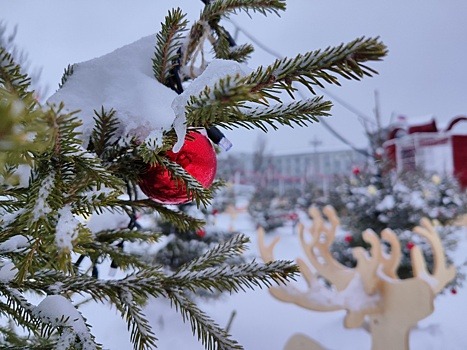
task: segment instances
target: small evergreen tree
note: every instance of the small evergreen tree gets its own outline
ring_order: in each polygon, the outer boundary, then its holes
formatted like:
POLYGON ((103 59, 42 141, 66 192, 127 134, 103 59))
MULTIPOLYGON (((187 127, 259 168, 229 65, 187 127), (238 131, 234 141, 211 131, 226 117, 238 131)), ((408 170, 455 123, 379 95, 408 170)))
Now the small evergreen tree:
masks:
MULTIPOLYGON (((280 93, 286 92, 293 96, 296 90, 292 83, 302 83, 314 94, 313 85, 338 84, 338 77, 356 79, 376 73, 365 62, 381 59, 387 52, 380 40, 360 38, 348 44, 283 59, 249 73, 227 75, 221 78, 209 76, 209 64, 203 59, 197 61, 207 38, 212 45, 214 57, 230 67, 233 61, 244 62, 254 49, 249 45, 232 45, 231 35, 219 24, 222 18, 238 11, 254 11, 262 14, 277 13, 285 9, 284 0, 208 0, 198 20, 190 28, 180 8, 169 12, 156 38, 152 57, 143 55, 136 57, 152 66, 151 84, 143 85, 147 90, 156 86, 163 97, 152 96, 151 104, 147 106, 142 85, 133 85, 132 66, 138 63, 115 55, 133 50, 133 46, 112 56, 119 69, 99 66, 96 61, 70 66, 66 71, 54 101, 66 96, 65 103, 41 105, 34 98, 29 79, 8 49, 0 47, 0 253, 1 261, 0 274, 1 316, 11 320, 29 333, 27 337, 18 336, 8 327, 0 327, 2 347, 14 349, 101 349, 81 314, 70 299, 76 293, 89 295, 93 300, 113 305, 127 323, 135 349, 150 349, 156 347, 157 339, 143 312, 144 304, 149 297, 168 298, 184 319, 189 320, 193 332, 207 349, 241 349, 240 345, 191 301, 187 293, 198 289, 235 291, 285 282, 297 271, 296 266, 289 261, 276 261, 265 264, 254 262, 228 266, 226 261, 241 254, 249 240, 240 234, 180 266, 171 274, 127 252, 121 242, 155 242, 161 233, 142 229, 137 222, 138 212, 153 210, 182 231, 196 230, 204 226, 202 221, 149 199, 140 199, 138 185, 149 164, 161 166, 185 187, 191 199, 200 206, 208 203, 213 195, 180 166, 167 158, 168 151, 181 146, 186 126, 199 129, 245 127, 266 130, 266 126, 287 125, 305 125, 328 113, 331 104, 318 97, 283 104, 280 93), (142 139, 140 133, 148 125, 136 125, 136 132, 128 131, 136 120, 122 118, 126 111, 119 107, 128 98, 132 107, 156 108, 175 90, 181 98, 173 98, 176 120, 156 132, 150 130, 150 137, 142 139), (81 106, 82 112, 69 111, 75 101, 90 91, 93 75, 108 74, 98 83, 107 83, 112 95, 101 106, 81 106), (108 211, 127 213, 128 227, 92 230, 86 220, 108 211), (110 260, 127 275, 120 279, 102 279, 97 268, 100 262, 110 260), (72 90, 85 70, 91 67, 95 70, 83 80, 90 82, 84 89, 72 90), (94 265, 90 275, 79 267, 84 258, 94 265), (129 80, 120 86, 112 80, 117 72, 129 80), (37 295, 41 301, 36 305, 25 296, 37 295)), ((96 92, 110 93, 98 85, 96 92)), ((140 79, 149 79, 146 70, 140 79)), ((151 117, 158 119, 157 110, 151 117)))
MULTIPOLYGON (((398 235, 402 249, 402 258, 398 273, 401 278, 413 277, 410 262, 410 250, 415 243, 422 247, 429 268, 433 267, 432 254, 429 244, 410 231, 419 224, 421 218, 426 217, 438 223, 437 229, 450 262, 450 255, 457 246, 456 230, 450 226, 458 217, 466 212, 467 206, 467 194, 461 190, 457 181, 452 177, 429 173, 422 171, 416 171, 404 174, 398 174, 394 171, 386 171, 387 167, 384 162, 377 162, 365 169, 354 169, 354 173, 349 177, 340 179, 339 183, 331 193, 329 201, 338 211, 342 221, 343 228, 348 231, 347 235, 336 239, 333 249, 333 253, 340 262, 352 267, 355 263, 351 253, 351 248, 361 246, 368 248, 361 235, 368 227, 379 234, 384 228, 390 228, 398 235)), ((461 272, 455 283, 460 283, 463 277, 461 272)))

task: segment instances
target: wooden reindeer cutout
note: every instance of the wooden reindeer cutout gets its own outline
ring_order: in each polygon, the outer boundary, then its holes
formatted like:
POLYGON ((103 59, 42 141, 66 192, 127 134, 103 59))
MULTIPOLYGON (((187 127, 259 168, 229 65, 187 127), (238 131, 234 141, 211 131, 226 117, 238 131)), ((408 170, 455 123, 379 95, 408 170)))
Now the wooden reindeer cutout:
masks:
POLYGON ((326 349, 319 344, 319 343, 305 335, 298 333, 294 335, 287 341, 287 342, 284 348, 284 350, 324 350, 326 349))
MULTIPOLYGON (((429 274, 421 249, 415 245, 411 250, 411 261, 415 277, 402 280, 398 278, 396 273, 401 257, 400 243, 393 231, 387 228, 381 232, 381 238, 390 245, 390 253, 383 252, 381 241, 374 231, 370 230, 363 231, 363 239, 371 246, 370 254, 362 247, 353 248, 352 253, 357 263, 355 268, 346 267, 334 259, 329 249, 335 237, 336 230, 340 223, 334 208, 327 206, 323 211, 330 224, 326 224, 318 208, 310 208, 310 214, 314 222, 310 228, 311 242, 306 242, 304 225, 299 226, 300 241, 307 258, 312 265, 313 270, 299 257, 297 263, 307 284, 308 290, 303 292, 291 285, 270 288, 271 295, 282 301, 292 303, 314 311, 324 311, 347 310, 343 325, 348 328, 362 327, 363 322, 368 318, 372 341, 372 349, 379 350, 408 349, 410 329, 434 311, 433 299, 456 275, 455 267, 446 265, 444 250, 437 232, 428 219, 423 219, 413 232, 425 237, 431 246, 434 258, 433 272, 429 274), (331 289, 321 282, 322 277, 331 284, 331 289)), ((264 243, 264 230, 259 229, 258 238, 260 253, 265 262, 273 260, 273 249, 279 240, 278 236, 269 246, 264 243)))

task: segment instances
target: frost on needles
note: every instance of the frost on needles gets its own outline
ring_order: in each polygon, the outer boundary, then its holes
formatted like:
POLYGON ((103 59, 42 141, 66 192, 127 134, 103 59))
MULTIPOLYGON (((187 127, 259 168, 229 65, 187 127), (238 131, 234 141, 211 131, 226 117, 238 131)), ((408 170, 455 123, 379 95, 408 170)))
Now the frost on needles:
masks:
POLYGON ((222 26, 221 19, 240 11, 262 14, 277 14, 285 9, 285 0, 207 0, 199 18, 190 28, 181 9, 168 12, 159 34, 147 37, 104 56, 70 66, 66 71, 59 90, 43 105, 36 100, 27 75, 9 47, 0 47, 0 112, 2 124, 0 146, 0 272, 1 316, 27 331, 15 333, 16 326, 0 326, 2 347, 14 349, 97 349, 102 348, 76 303, 80 296, 114 306, 128 326, 130 339, 136 349, 151 349, 157 347, 157 338, 145 315, 144 306, 151 297, 169 299, 184 320, 188 321, 194 334, 207 349, 242 349, 241 345, 190 300, 188 291, 198 289, 237 292, 285 283, 297 273, 297 267, 290 261, 276 261, 265 264, 254 261, 233 265, 227 264, 228 258, 243 254, 249 239, 241 233, 171 273, 150 264, 125 249, 122 242, 156 242, 161 235, 156 229, 142 229, 137 223, 138 213, 156 213, 183 231, 201 228, 204 222, 180 211, 143 198, 137 186, 138 172, 147 162, 164 165, 174 176, 183 180, 199 206, 209 204, 214 189, 202 189, 194 178, 165 158, 164 151, 180 149, 187 128, 258 128, 267 132, 267 127, 308 125, 329 114, 331 103, 316 95, 313 87, 339 83, 340 78, 357 80, 376 73, 367 63, 380 60, 386 53, 386 47, 377 39, 359 38, 352 42, 283 59, 253 70, 244 63, 253 51, 252 45, 237 45, 222 26), (310 92, 309 99, 282 102, 284 92, 296 99, 296 84, 303 84, 310 92), (109 212, 127 216, 126 228, 101 219, 109 212), (119 268, 116 277, 99 270, 110 260, 119 268), (207 43, 213 48, 212 58, 204 50, 207 43), (88 271, 80 264, 87 261, 88 271))

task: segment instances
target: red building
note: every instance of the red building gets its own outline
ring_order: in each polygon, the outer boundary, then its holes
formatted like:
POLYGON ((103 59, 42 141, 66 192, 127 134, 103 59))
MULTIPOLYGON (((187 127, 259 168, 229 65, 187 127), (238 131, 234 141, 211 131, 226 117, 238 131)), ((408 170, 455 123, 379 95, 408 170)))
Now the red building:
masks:
POLYGON ((390 129, 388 139, 383 145, 385 149, 387 157, 393 162, 398 171, 408 171, 417 168, 421 168, 430 171, 454 175, 459 181, 463 188, 467 188, 467 132, 460 130, 461 123, 464 128, 467 126, 467 117, 463 116, 458 116, 449 123, 446 128, 439 130, 435 118, 427 123, 415 125, 409 125, 400 121, 397 125, 390 129))

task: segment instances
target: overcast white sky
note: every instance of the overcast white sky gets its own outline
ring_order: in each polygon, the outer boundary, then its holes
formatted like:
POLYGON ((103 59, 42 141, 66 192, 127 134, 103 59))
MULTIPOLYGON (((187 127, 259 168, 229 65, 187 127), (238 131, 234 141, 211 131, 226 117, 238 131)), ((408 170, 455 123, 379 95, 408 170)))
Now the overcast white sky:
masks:
MULTIPOLYGON (((404 114, 414 123, 424 117, 435 116, 439 124, 444 125, 455 116, 467 113, 467 70, 466 66, 467 34, 465 27, 467 16, 467 1, 463 0, 390 0, 288 0, 288 9, 279 18, 273 15, 266 17, 258 14, 233 16, 232 19, 266 45, 285 56, 290 56, 352 40, 361 36, 379 36, 390 50, 384 62, 371 64, 381 73, 376 77, 367 78, 360 82, 346 82, 340 87, 328 87, 330 91, 369 117, 373 117, 374 91, 378 90, 383 121, 388 122, 392 115, 404 114)), ((17 44, 28 53, 30 59, 36 67, 42 67, 42 85, 48 87, 48 94, 55 92, 66 65, 92 59, 159 30, 161 22, 170 8, 179 6, 187 13, 190 20, 196 19, 203 5, 201 1, 193 0, 79 0, 27 0, 0 0, 0 18, 11 28, 18 24, 17 44)), ((268 133, 268 149, 276 152, 312 150, 310 141, 317 136, 322 142, 321 149, 343 149, 347 147, 328 132, 322 125, 315 124, 306 128, 286 128, 268 133)), ((366 144, 361 123, 354 113, 336 103, 331 117, 327 118, 328 123, 358 147, 366 144)), ((226 133, 237 151, 253 150, 258 131, 238 130, 226 133)), ((268 65, 276 59, 257 46, 249 66, 268 65)), ((249 42, 248 38, 239 33, 238 43, 249 42)))

